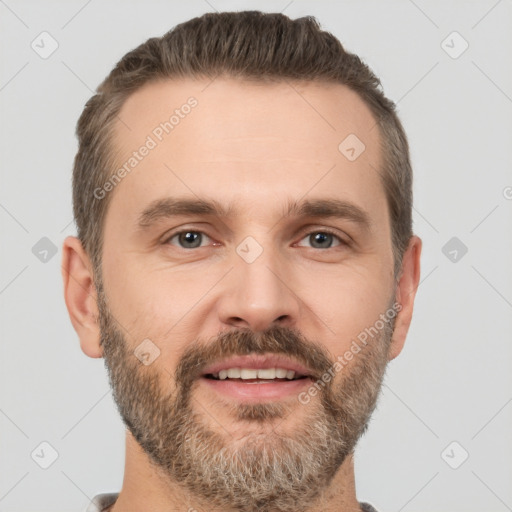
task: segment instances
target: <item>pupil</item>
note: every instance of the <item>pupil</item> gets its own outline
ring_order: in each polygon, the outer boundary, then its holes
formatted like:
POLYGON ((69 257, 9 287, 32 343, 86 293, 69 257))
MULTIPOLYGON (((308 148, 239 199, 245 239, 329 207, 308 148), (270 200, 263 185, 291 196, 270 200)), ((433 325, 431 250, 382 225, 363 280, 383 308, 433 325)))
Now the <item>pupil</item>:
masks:
POLYGON ((317 233, 311 236, 314 236, 314 240, 313 245, 318 244, 322 247, 324 247, 326 241, 329 243, 326 244, 328 248, 331 244, 328 242, 331 242, 332 235, 328 233, 317 233))
POLYGON ((200 240, 199 233, 195 232, 185 232, 180 235, 180 242, 181 242, 189 246, 186 248, 194 247, 198 247, 200 244, 200 240))

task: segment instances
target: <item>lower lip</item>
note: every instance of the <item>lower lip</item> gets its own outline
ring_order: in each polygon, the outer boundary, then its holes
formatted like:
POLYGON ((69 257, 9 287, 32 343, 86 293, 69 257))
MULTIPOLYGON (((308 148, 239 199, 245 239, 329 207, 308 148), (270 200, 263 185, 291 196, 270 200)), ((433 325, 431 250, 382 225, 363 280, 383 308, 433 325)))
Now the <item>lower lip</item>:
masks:
POLYGON ((311 385, 312 379, 308 378, 286 381, 277 381, 245 382, 238 380, 218 380, 201 377, 200 380, 211 389, 219 393, 242 401, 251 402, 259 401, 263 399, 277 400, 285 398, 291 395, 297 395, 305 388, 311 385))

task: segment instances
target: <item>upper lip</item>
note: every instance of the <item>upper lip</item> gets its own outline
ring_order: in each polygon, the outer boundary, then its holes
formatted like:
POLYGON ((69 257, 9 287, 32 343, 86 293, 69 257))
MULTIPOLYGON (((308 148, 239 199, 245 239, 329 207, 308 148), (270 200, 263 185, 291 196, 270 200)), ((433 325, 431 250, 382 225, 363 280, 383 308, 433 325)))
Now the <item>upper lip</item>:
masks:
POLYGON ((311 376, 311 371, 299 363, 281 355, 273 354, 264 355, 250 354, 249 355, 237 356, 226 359, 212 364, 206 367, 201 375, 216 374, 222 370, 226 370, 232 368, 262 369, 275 368, 280 368, 295 371, 296 377, 311 376))

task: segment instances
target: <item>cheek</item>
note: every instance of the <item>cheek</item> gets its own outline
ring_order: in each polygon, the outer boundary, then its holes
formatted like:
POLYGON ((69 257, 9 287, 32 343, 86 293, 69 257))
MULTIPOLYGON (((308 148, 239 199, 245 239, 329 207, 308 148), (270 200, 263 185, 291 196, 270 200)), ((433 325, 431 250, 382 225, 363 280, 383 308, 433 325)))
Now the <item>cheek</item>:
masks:
POLYGON ((391 283, 388 270, 375 268, 374 272, 370 272, 367 266, 353 267, 331 271, 327 274, 320 272, 308 276, 304 283, 300 297, 319 320, 317 324, 325 334, 325 343, 332 352, 337 354, 342 353, 361 332, 373 326, 381 314, 385 313, 390 301, 391 283))
POLYGON ((196 317, 202 306, 200 300, 218 279, 213 275, 204 278, 202 273, 191 271, 185 272, 151 266, 143 262, 144 258, 134 257, 127 257, 113 265, 114 260, 105 259, 105 289, 108 295, 110 309, 125 333, 128 341, 134 348, 147 338, 157 345, 161 352, 160 362, 170 367, 174 367, 179 356, 190 341, 197 338, 201 325, 196 317), (191 273, 198 277, 192 278, 191 273))

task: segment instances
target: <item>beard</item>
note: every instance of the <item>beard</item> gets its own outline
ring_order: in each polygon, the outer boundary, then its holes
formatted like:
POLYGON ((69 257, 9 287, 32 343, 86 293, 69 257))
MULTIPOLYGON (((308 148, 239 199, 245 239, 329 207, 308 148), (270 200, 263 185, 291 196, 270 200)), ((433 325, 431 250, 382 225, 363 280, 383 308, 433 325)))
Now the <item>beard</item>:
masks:
POLYGON ((389 322, 354 356, 353 360, 328 382, 320 382, 321 376, 334 367, 334 361, 323 347, 306 339, 298 331, 276 325, 263 332, 255 333, 248 329, 239 329, 221 333, 206 343, 198 340, 188 345, 175 369, 172 391, 164 390, 162 370, 158 371, 159 365, 145 366, 136 358, 107 306, 106 297, 102 289, 98 289, 99 316, 104 357, 115 402, 124 423, 158 472, 190 494, 196 502, 206 504, 208 510, 232 510, 248 512, 295 512, 311 508, 328 488, 347 456, 352 454, 359 439, 366 431, 380 392, 388 360, 387 356, 395 321, 389 322), (234 404, 228 408, 230 416, 242 425, 243 435, 236 439, 214 421, 211 427, 207 421, 210 416, 199 407, 193 393, 199 383, 198 379, 206 365, 221 358, 251 354, 273 353, 285 355, 296 359, 310 369, 322 388, 308 404, 287 400, 273 402, 234 404), (279 426, 299 411, 300 420, 285 431, 279 426))

